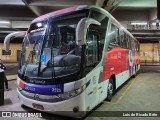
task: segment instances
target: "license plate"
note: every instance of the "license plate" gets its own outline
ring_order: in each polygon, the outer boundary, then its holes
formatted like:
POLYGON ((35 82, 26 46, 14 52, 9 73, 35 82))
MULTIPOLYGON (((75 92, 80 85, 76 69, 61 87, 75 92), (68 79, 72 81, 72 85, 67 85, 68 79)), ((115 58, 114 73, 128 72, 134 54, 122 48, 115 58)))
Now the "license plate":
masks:
POLYGON ((44 109, 43 105, 38 104, 34 103, 32 103, 33 108, 41 110, 45 110, 44 109))

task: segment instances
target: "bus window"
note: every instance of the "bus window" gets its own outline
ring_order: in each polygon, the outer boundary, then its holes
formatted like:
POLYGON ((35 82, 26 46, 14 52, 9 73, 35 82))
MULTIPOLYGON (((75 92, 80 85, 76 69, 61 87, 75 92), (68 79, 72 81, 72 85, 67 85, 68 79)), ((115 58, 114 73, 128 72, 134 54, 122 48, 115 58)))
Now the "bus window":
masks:
POLYGON ((132 50, 135 50, 135 43, 133 39, 131 39, 131 46, 132 50))
POLYGON ((99 58, 98 56, 99 62, 101 60, 102 56, 102 54, 105 42, 106 33, 108 22, 108 18, 105 14, 100 11, 96 9, 92 9, 90 12, 89 17, 94 19, 101 23, 101 25, 100 26, 96 26, 96 29, 99 33, 99 37, 98 46, 99 58))
POLYGON ((136 51, 140 51, 138 49, 138 43, 139 42, 135 41, 136 45, 136 51))
POLYGON ((97 62, 98 64, 98 44, 97 46, 98 38, 98 31, 93 30, 89 30, 88 33, 87 37, 86 41, 87 39, 86 50, 86 66, 94 66, 97 62))
POLYGON ((126 42, 125 38, 126 34, 125 36, 126 33, 122 30, 120 28, 119 33, 120 45, 122 48, 126 48, 127 45, 126 42))
POLYGON ((130 49, 130 37, 127 35, 126 37, 127 49, 130 49))
POLYGON ((108 51, 112 49, 113 48, 118 46, 118 28, 116 26, 112 24, 111 27, 111 32, 109 33, 110 39, 109 46, 108 47, 108 51))
POLYGON ((137 50, 139 53, 139 45, 137 41, 136 44, 137 50))
POLYGON ((128 36, 125 32, 124 35, 123 47, 127 49, 127 44, 128 36))
POLYGON ((132 39, 129 35, 129 49, 132 50, 132 39))
MULTIPOLYGON (((102 23, 102 21, 106 19, 106 22, 108 22, 108 17, 100 11, 101 11, 95 10, 94 9, 90 11, 90 14, 89 17, 94 19, 97 20, 99 22, 102 23), (107 19, 106 18, 107 18, 107 19)), ((103 27, 106 27, 106 26, 103 26, 103 27)))
POLYGON ((134 39, 134 49, 136 52, 136 43, 134 39))
POLYGON ((137 50, 139 53, 139 46, 140 48, 138 41, 137 43, 137 50))

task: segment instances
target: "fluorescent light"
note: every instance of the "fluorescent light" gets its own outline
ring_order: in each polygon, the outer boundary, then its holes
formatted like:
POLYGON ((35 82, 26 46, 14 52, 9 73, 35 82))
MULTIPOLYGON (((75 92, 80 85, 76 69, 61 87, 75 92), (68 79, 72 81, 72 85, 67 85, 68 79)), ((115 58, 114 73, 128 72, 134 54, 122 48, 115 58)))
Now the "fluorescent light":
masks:
POLYGON ((135 25, 147 25, 147 22, 133 22, 130 24, 135 25))
POLYGON ((0 21, 0 24, 10 24, 10 21, 0 21))
MULTIPOLYGON (((156 25, 157 23, 152 23, 152 25, 156 25)), ((160 23, 158 21, 159 25, 160 23)))

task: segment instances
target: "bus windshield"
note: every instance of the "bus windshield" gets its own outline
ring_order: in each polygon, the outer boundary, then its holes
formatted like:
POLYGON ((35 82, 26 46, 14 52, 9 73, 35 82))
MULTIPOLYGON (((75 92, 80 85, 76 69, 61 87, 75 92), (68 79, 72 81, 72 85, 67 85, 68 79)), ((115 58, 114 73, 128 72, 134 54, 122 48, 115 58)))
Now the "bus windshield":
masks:
POLYGON ((31 32, 27 34, 25 42, 26 51, 26 55, 29 57, 25 57, 28 59, 26 60, 29 65, 29 63, 32 64, 37 64, 39 62, 40 52, 42 47, 43 39, 44 35, 43 37, 45 31, 44 28, 36 31, 31 31, 31 32))
POLYGON ((74 76, 77 76, 77 74, 80 70, 81 60, 81 46, 76 45, 76 28, 78 23, 82 18, 87 17, 86 12, 81 12, 77 13, 74 13, 57 17, 50 18, 47 20, 40 22, 31 24, 31 26, 23 42, 22 48, 21 61, 20 66, 19 73, 23 75, 27 78, 36 78, 38 77, 42 79, 54 79, 59 77, 68 76, 72 76, 72 77, 74 81, 74 76))

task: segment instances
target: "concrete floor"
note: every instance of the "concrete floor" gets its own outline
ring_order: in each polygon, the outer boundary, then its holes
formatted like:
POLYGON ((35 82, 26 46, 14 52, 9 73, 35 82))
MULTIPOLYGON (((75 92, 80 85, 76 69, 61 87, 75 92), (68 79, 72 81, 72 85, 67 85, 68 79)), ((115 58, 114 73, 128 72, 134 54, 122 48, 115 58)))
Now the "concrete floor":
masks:
MULTIPOLYGON (((105 117, 100 114, 104 113, 103 114, 108 111, 160 111, 160 103, 159 105, 160 97, 160 66, 141 66, 141 70, 140 70, 138 75, 134 78, 132 78, 117 91, 113 98, 111 102, 107 102, 105 101, 97 107, 91 113, 86 116, 85 120, 136 120, 134 119, 143 120, 159 120, 160 118, 156 117, 105 117), (99 112, 99 111, 103 111, 104 112, 99 112)), ((10 91, 5 91, 5 104, 2 106, 0 106, 0 111, 25 111, 27 112, 33 109, 27 108, 29 107, 21 107, 21 106, 17 97, 16 88, 16 81, 9 81, 9 85, 11 89, 10 91)), ((72 118, 70 118, 60 116, 52 115, 52 119, 57 120, 67 120, 72 118)), ((7 119, 10 120, 22 120, 23 118, 9 118, 7 119)), ((49 119, 47 118, 37 118, 35 119, 38 120, 49 119)), ((34 120, 35 118, 26 118, 25 119, 30 120, 34 120)), ((2 120, 6 120, 7 118, 0 118, 2 120)), ((34 110, 36 113, 37 111, 34 110)), ((47 113, 44 114, 48 115, 47 113)))
POLYGON ((18 67, 18 63, 4 63, 4 64, 6 67, 7 68, 5 72, 7 76, 8 75, 13 75, 17 74, 18 67))

